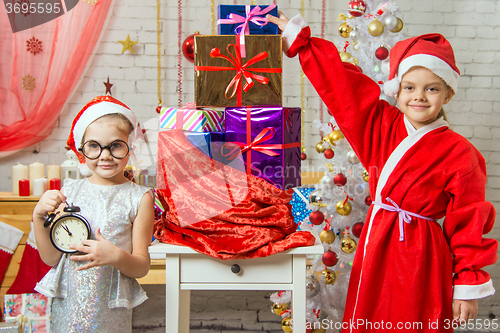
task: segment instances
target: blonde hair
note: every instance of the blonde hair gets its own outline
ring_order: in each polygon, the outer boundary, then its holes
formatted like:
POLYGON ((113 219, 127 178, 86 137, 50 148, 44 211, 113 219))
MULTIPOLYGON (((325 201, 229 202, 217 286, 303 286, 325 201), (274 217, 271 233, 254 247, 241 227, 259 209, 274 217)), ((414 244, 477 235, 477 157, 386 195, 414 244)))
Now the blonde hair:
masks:
MULTIPOLYGON (((91 123, 90 122, 89 126, 94 123, 104 120, 114 121, 114 124, 118 130, 124 134, 128 137, 134 130, 134 127, 130 121, 125 115, 118 113, 111 113, 102 116, 96 119, 91 123)), ((85 131, 83 137, 82 135, 82 140, 81 144, 85 143, 84 142, 86 130, 85 131)))

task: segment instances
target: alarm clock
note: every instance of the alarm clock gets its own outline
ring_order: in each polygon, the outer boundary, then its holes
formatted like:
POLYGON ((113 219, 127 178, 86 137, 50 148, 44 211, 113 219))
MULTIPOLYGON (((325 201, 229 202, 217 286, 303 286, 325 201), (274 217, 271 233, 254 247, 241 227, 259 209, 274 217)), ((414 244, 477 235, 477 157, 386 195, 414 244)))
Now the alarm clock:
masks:
POLYGON ((63 210, 66 214, 56 217, 59 212, 49 214, 45 220, 44 227, 48 228, 51 224, 50 233, 50 240, 55 248, 64 253, 75 253, 79 251, 70 248, 70 245, 81 245, 83 240, 90 239, 91 229, 89 223, 83 216, 79 215, 80 209, 78 206, 68 205, 63 208, 63 210))

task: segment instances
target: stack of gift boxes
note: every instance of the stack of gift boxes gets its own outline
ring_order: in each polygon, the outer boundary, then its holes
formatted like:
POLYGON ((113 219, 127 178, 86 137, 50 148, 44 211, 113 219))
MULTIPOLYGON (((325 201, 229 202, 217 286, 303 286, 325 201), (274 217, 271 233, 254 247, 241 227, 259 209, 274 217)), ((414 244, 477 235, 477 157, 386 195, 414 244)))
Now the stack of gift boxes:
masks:
MULTIPOLYGON (((300 108, 282 107, 282 56, 281 37, 278 33, 278 27, 265 19, 267 13, 277 16, 278 10, 274 4, 269 6, 241 5, 219 5, 218 35, 196 35, 194 40, 195 58, 195 102, 187 108, 162 108, 160 116, 160 130, 172 129, 182 126, 189 141, 207 155, 229 166, 233 158, 243 158, 245 172, 254 174, 283 190, 301 185, 300 164, 301 112, 300 108), (239 147, 241 154, 224 153, 224 143, 239 147), (178 117, 182 117, 180 123, 178 117)), ((162 139, 162 131, 159 132, 159 143, 162 139)))

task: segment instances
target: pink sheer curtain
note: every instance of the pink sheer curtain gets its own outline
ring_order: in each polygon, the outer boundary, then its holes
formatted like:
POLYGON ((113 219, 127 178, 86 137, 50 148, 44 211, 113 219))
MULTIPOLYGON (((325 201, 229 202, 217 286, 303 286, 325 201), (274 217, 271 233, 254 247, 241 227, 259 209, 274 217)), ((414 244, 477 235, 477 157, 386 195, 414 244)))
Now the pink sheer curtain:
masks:
POLYGON ((0 9, 0 157, 6 156, 18 150, 34 144, 44 139, 51 133, 61 111, 83 75, 95 51, 111 11, 113 0, 100 0, 95 3, 81 1, 65 14, 53 20, 35 27, 13 33, 7 12, 0 9))

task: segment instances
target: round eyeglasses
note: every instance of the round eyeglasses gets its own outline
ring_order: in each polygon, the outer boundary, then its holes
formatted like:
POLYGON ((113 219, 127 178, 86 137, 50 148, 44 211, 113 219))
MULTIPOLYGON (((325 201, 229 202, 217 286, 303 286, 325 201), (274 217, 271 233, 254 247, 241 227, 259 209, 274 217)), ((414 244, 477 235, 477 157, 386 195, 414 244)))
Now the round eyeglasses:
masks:
POLYGON ((90 159, 98 159, 104 149, 108 149, 112 157, 119 159, 123 159, 128 155, 129 151, 129 147, 126 142, 120 140, 116 140, 107 146, 102 146, 96 141, 91 140, 84 143, 82 147, 77 149, 87 158, 90 159))

